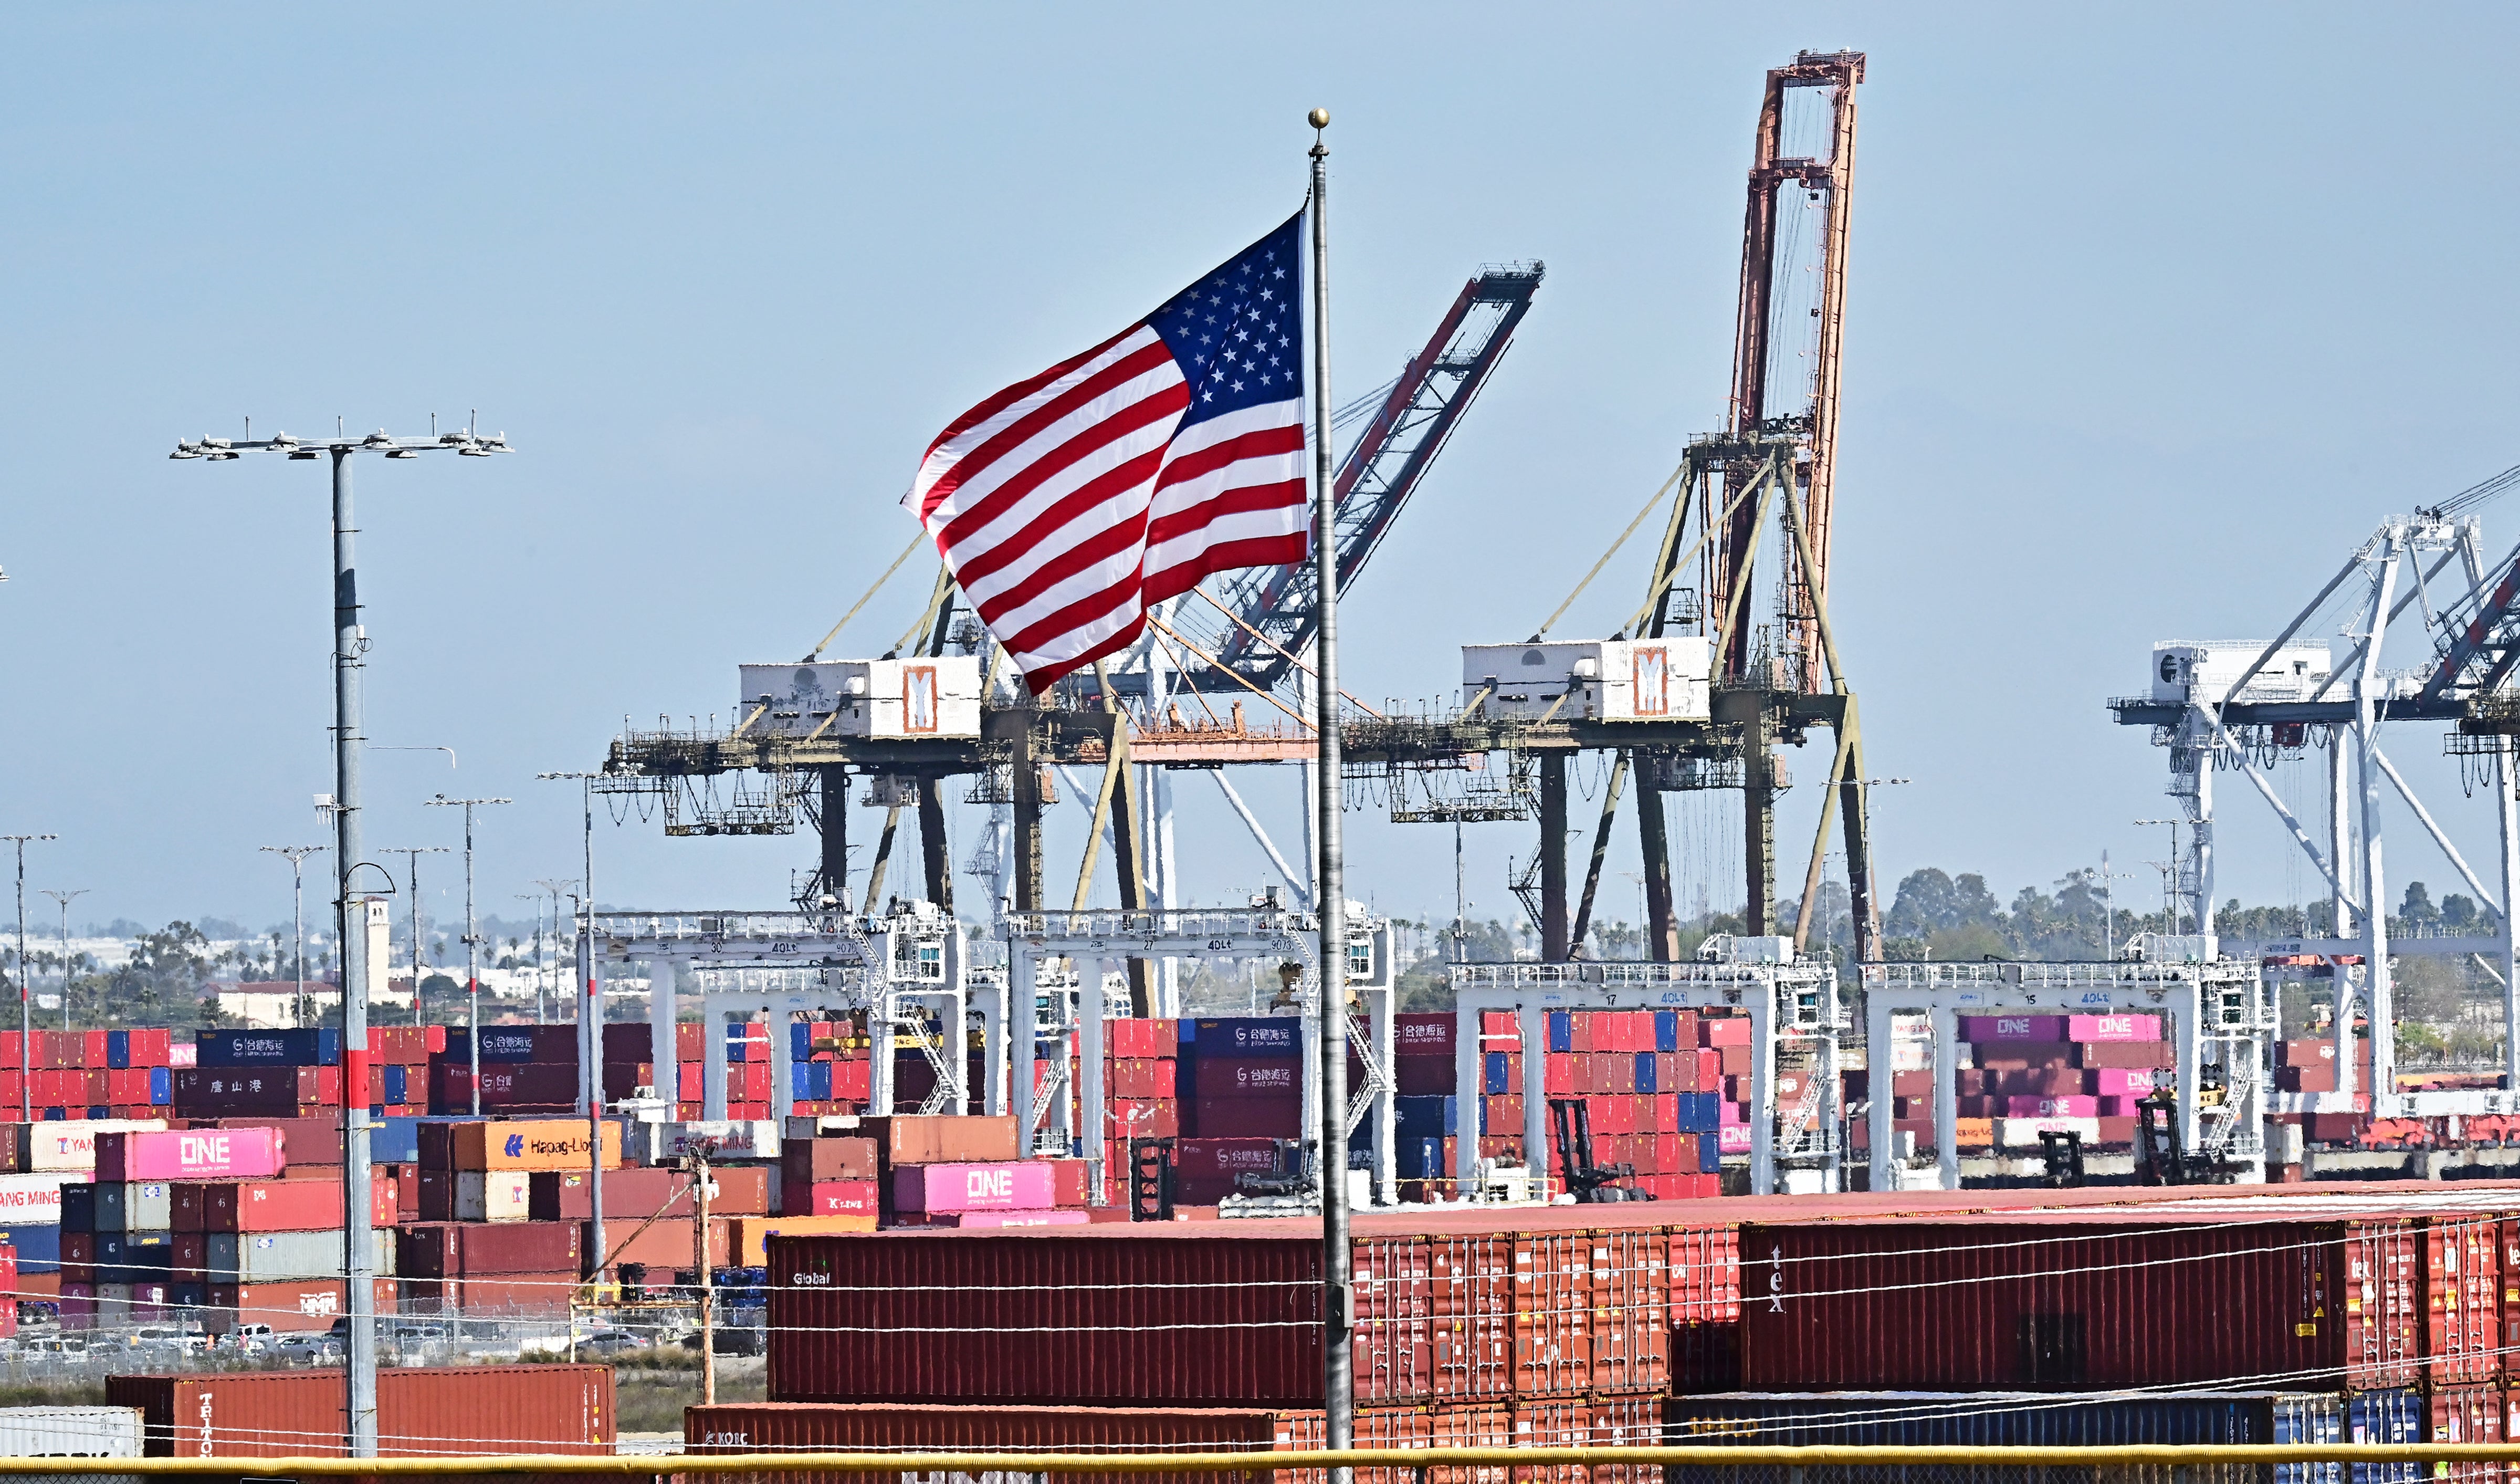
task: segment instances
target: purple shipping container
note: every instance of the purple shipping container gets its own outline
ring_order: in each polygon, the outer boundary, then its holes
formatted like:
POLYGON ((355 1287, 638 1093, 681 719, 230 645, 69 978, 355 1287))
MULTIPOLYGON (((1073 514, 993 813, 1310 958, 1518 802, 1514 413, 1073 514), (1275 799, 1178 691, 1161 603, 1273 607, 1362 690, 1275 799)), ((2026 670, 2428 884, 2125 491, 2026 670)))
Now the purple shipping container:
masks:
POLYGON ((2061 1042, 2066 1040, 2067 1016, 2014 1014, 2010 1015, 1975 1015, 1959 1017, 1958 1039, 1973 1043, 2003 1042, 2061 1042))
POLYGON ((1201 1058, 1196 1072, 1196 1095, 1200 1101, 1246 1098, 1285 1099, 1301 1097, 1301 1061, 1283 1057, 1201 1058))
POLYGON ((1201 1098, 1194 1102, 1192 1123, 1201 1139, 1246 1140, 1297 1137, 1301 1120, 1300 1100, 1293 1098, 1242 1098, 1213 1099, 1201 1098))
POLYGON ((1870 1221, 1848 1219, 1803 1225, 1745 1224, 1741 1229, 1741 1389, 1749 1391, 2088 1389, 2266 1380, 2304 1390, 2408 1386, 2416 1383, 2423 1293, 2417 1262, 2420 1235, 2411 1219, 2235 1222, 2228 1207, 2182 1211, 2164 1201, 2141 1210, 1993 1211, 1978 1219, 1870 1221))
POLYGON ((905 1165, 893 1169, 892 1196, 895 1209, 907 1213, 945 1213, 968 1211, 1048 1209, 1056 1203, 1051 1165, 1040 1161, 1020 1161, 1012 1163, 905 1165))

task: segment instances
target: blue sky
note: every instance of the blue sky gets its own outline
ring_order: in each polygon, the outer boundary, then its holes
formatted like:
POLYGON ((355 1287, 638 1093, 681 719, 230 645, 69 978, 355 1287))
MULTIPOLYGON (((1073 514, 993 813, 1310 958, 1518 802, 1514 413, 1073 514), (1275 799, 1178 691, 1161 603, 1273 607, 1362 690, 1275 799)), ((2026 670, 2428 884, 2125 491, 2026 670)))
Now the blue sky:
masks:
MULTIPOLYGON (((481 822, 481 901, 507 912, 534 877, 575 875, 575 801, 532 773, 594 764, 624 718, 726 712, 737 663, 802 653, 909 538, 896 499, 935 428, 980 395, 1120 328, 1298 203, 1310 106, 1332 109, 1336 384, 1353 395, 1390 376, 1479 263, 1537 256, 1550 274, 1515 349, 1344 611, 1349 689, 1368 699, 1445 693, 1461 643, 1517 639, 1550 611, 1723 405, 1749 139, 1764 69, 1806 47, 1869 53, 1853 228, 1833 612, 1866 707, 1872 772, 1916 780, 1878 800, 1880 867, 1981 870, 2002 893, 2096 860, 2158 857, 2162 754, 2109 724, 2102 699, 2138 689, 2153 639, 2263 635, 2286 618, 2377 520, 2518 463, 2506 159, 2520 99, 2460 75, 2520 31, 2503 7, 1729 8, 604 7, 88 6, 0 14, 7 489, 0 503, 0 830, 59 832, 29 854, 29 886, 91 887, 82 917, 287 919, 287 868, 253 847, 322 837, 308 800, 329 786, 325 493, 318 465, 168 463, 176 437, 258 427, 418 429, 475 408, 517 455, 360 467, 373 737, 458 751, 378 753, 369 768, 377 844, 457 844, 434 791, 515 795, 481 822)), ((775 905, 810 840, 672 840, 639 823, 599 827, 599 894, 622 906, 775 905)), ((1450 835, 1357 813, 1350 824, 1355 890, 1395 911, 1450 912, 1450 835)), ((1210 898, 1259 884, 1266 866, 1199 778, 1182 775, 1186 874, 1210 898)), ((2227 812, 2226 888, 2257 901, 2305 888, 2247 799, 2227 812)), ((2475 859, 2490 856, 2488 819, 2423 733, 2393 744, 2475 859)), ((1637 600, 1642 555, 1614 567, 1557 632, 1607 629, 1637 600)), ((1527 826, 1469 832, 1470 896, 1504 915, 1503 867, 1527 826)), ((925 594, 915 573, 886 591, 835 652, 888 644, 925 594)), ((1683 889, 1725 869, 1714 814, 1684 825, 1683 889)), ((1296 784, 1278 769, 1243 786, 1291 849, 1296 784)), ((1064 809, 1051 836, 1055 891, 1072 877, 1082 830, 1064 809)), ((1815 790, 1795 789, 1780 831, 1796 877, 1815 790)), ((2391 877, 2451 877, 2408 840, 2391 877)), ((2488 545, 2507 547, 2520 511, 2490 507, 2488 545)))

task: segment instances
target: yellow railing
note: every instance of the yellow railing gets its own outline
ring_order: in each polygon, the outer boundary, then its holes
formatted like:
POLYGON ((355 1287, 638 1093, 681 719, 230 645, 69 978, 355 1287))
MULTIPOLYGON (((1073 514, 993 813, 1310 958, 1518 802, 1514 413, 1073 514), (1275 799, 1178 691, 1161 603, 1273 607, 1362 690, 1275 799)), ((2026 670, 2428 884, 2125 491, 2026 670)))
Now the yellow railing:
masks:
POLYGON ((519 1455, 361 1460, 344 1458, 0 1459, 0 1475, 212 1475, 230 1477, 439 1476, 501 1473, 653 1478, 664 1475, 761 1474, 1232 1474, 1342 1467, 1414 1470, 1471 1467, 1537 1470, 1565 1465, 1831 1466, 2092 1467, 2202 1464, 2520 1462, 2520 1442, 2391 1444, 2127 1445, 2073 1447, 1912 1446, 1448 1448, 1107 1455, 1051 1454, 774 1453, 631 1456, 519 1455))

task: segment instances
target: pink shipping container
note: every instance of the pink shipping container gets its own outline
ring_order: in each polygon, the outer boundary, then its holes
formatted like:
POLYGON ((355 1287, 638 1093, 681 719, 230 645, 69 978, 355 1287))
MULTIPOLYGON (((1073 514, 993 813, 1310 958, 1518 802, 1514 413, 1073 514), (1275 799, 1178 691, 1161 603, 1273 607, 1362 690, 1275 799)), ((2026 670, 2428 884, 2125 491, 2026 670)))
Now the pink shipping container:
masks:
POLYGON ((2091 1096, 2073 1095, 2050 1097, 2019 1096, 2006 1097, 2004 1116, 2015 1118, 2086 1118, 2099 1116, 2098 1099, 2091 1096))
POLYGON ((968 1211, 941 1214, 930 1218, 929 1224, 955 1227, 963 1230, 1076 1226, 1091 1225, 1091 1217, 1086 1210, 1026 1209, 998 1211, 968 1211))
POLYGON ((2069 1018, 2067 1040, 2078 1043, 2156 1042, 2161 1039, 2161 1018, 2151 1014, 2113 1014, 2109 1015, 2074 1015, 2069 1018))
POLYGON ((2093 1070, 2094 1092, 2102 1097, 2138 1098, 2151 1095, 2156 1085, 2156 1070, 2148 1068, 2126 1068, 2104 1067, 2093 1070))
POLYGON ((2141 1210, 1988 1211, 1983 1219, 1866 1221, 1857 1216, 1808 1225, 1745 1225, 1742 1230, 1741 1389, 1758 1391, 1884 1390, 2041 1390, 2209 1384, 2278 1375, 2300 1390, 2414 1386, 2420 1358, 2420 1233, 2413 1219, 2235 1222, 2228 1208, 2185 1212, 2172 1199, 2141 1210))
POLYGON ((262 1179, 281 1175, 287 1167, 285 1136, 277 1130, 251 1128, 110 1134, 97 1136, 98 1178, 102 1181, 238 1179, 262 1179))
POLYGON ((2048 1015, 2003 1015, 1982 1016, 1972 1015, 1959 1017, 1958 1039, 1972 1043, 1991 1042, 2056 1042, 2066 1040, 2066 1017, 2048 1015))
POLYGON ((942 1164, 900 1166, 893 1171, 892 1196, 898 1211, 935 1213, 984 1210, 1027 1210, 1052 1208, 1055 1199, 1053 1172, 1038 1161, 988 1164, 942 1164))

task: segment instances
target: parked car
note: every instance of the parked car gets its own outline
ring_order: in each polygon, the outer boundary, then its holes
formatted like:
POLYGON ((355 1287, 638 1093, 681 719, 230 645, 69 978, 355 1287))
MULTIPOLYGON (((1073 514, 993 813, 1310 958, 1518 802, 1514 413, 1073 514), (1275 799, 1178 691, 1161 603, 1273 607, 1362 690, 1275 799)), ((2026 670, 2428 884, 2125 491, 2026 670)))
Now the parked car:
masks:
POLYGON ((280 1335, 273 1344, 273 1352, 284 1359, 314 1360, 338 1358, 343 1354, 343 1347, 339 1339, 331 1333, 301 1331, 280 1335))
POLYGON ((581 1354, 610 1355, 626 1350, 648 1347, 648 1340, 632 1331, 608 1328, 595 1330, 578 1337, 575 1345, 581 1354))
POLYGON ((227 1347, 248 1355, 266 1353, 276 1337, 272 1327, 266 1324, 243 1324, 232 1328, 222 1341, 227 1347))

